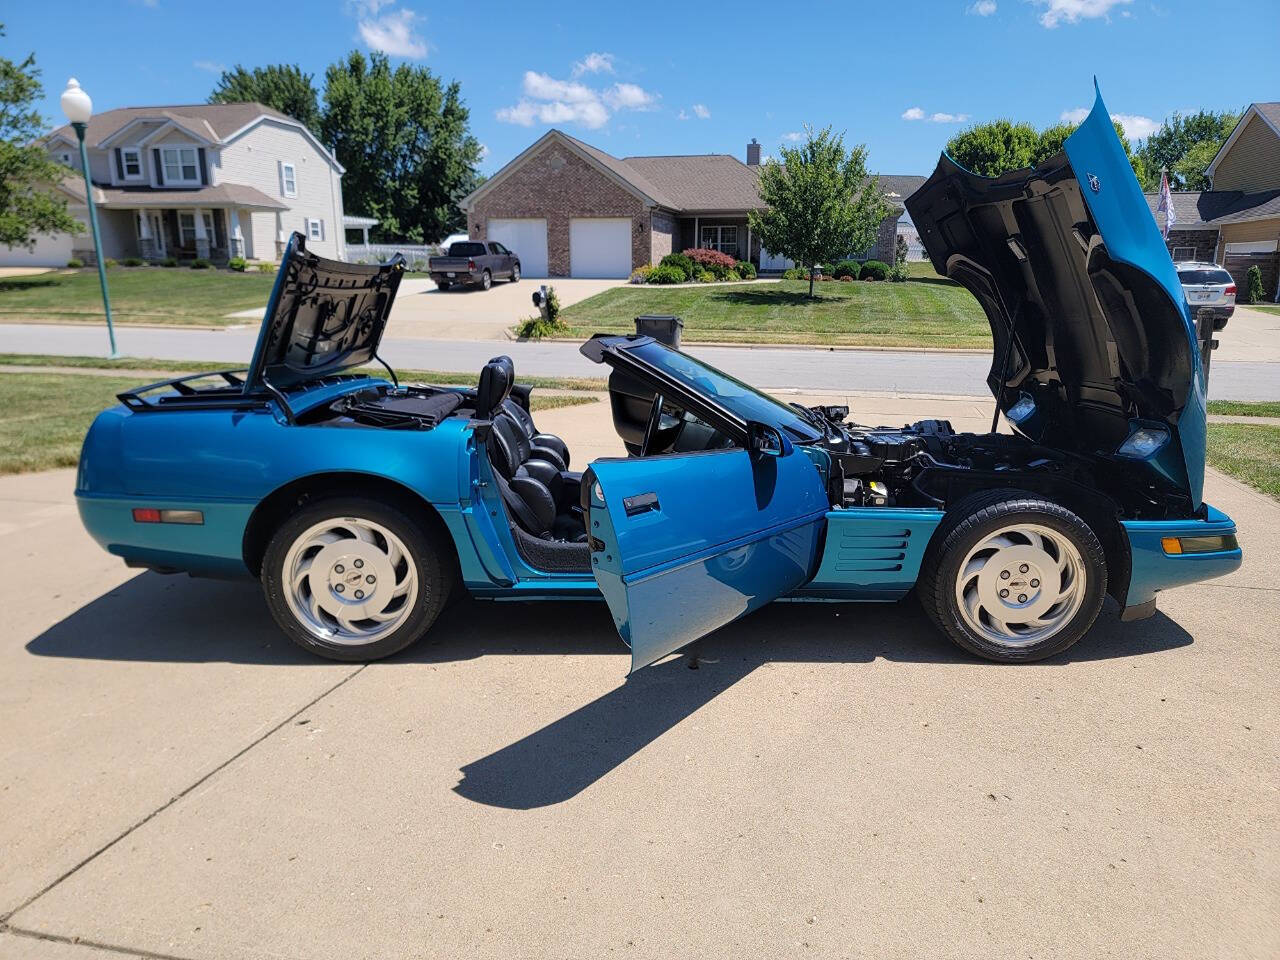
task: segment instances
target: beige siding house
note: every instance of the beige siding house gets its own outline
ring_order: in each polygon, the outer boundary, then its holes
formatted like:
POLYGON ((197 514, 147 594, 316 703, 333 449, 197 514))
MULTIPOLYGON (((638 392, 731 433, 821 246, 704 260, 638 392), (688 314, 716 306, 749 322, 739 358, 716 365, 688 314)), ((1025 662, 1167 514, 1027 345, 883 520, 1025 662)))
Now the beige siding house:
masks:
MULTIPOLYGON (((302 124, 258 103, 125 108, 95 114, 85 134, 104 256, 117 259, 139 257, 148 260, 205 258, 221 263, 234 256, 260 261, 278 260, 289 235, 296 230, 308 237, 308 248, 324 256, 345 260, 341 166, 302 124)), ((0 265, 64 265, 71 255, 90 263, 94 254, 88 230, 74 237, 41 237, 34 250, 0 248, 0 265)), ((87 224, 87 211, 75 133, 66 126, 54 130, 44 142, 54 158, 72 169, 60 185, 73 215, 87 224)))

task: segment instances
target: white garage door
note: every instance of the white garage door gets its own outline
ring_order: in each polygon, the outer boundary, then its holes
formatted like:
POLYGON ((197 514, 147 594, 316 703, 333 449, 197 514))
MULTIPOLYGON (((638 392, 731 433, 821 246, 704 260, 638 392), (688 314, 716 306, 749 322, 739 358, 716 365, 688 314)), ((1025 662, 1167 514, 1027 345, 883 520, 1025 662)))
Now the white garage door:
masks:
POLYGON ((65 267, 72 254, 72 237, 68 234, 45 235, 38 234, 34 249, 29 250, 24 246, 8 247, 0 244, 0 266, 43 267, 65 267))
POLYGON ((571 277, 596 278, 627 278, 632 268, 631 220, 626 218, 584 218, 570 220, 570 273, 571 277))
POLYGON ((522 276, 532 278, 543 278, 548 275, 547 258, 547 240, 546 221, 542 219, 490 219, 487 226, 487 240, 501 243, 516 254, 520 260, 522 276))

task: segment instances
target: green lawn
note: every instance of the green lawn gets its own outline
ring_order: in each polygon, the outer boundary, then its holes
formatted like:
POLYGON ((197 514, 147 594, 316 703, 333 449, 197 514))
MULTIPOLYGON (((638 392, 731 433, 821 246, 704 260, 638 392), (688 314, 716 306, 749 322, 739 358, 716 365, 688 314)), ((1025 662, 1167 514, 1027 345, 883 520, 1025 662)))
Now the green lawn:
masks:
POLYGON ((1270 303, 1260 303, 1243 305, 1252 310, 1257 310, 1268 313, 1275 314, 1280 314, 1280 304, 1270 303))
POLYGON ((1216 400, 1208 402, 1208 413, 1213 414, 1235 416, 1270 417, 1280 417, 1280 402, 1248 402, 1224 400, 1216 400))
MULTIPOLYGON (((106 271, 114 319, 127 324, 227 325, 246 321, 226 319, 226 314, 254 308, 264 309, 275 275, 254 272, 238 273, 225 270, 151 267, 117 267, 106 271)), ((27 276, 0 278, 0 321, 24 320, 46 322, 90 321, 102 319, 101 294, 96 270, 74 270, 27 276)))
POLYGON ((876 282, 828 282, 815 284, 815 299, 807 297, 808 283, 799 281, 742 285, 713 285, 672 288, 636 285, 613 288, 562 310, 567 338, 584 339, 597 332, 633 332, 635 316, 643 314, 675 314, 684 320, 684 340, 747 343, 790 343, 831 345, 920 346, 959 348, 988 348, 991 342, 988 321, 971 293, 919 265, 913 265, 916 276, 904 283, 876 282))
POLYGON ((1208 430, 1208 461, 1210 465, 1280 500, 1280 426, 1235 424, 1210 424, 1208 430))
MULTIPOLYGON (((140 385, 140 377, 96 375, 65 373, 7 373, 0 370, 0 392, 5 402, 0 408, 0 475, 76 465, 85 433, 93 419, 101 410, 116 403, 116 393, 140 385)), ((536 411, 593 402, 598 398, 587 393, 569 394, 535 394, 532 398, 532 409, 536 411)))

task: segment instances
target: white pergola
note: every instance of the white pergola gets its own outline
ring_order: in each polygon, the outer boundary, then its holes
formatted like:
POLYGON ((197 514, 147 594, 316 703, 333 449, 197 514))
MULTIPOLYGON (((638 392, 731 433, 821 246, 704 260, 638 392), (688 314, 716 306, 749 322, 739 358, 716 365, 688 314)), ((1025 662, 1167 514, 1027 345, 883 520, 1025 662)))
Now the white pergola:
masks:
POLYGON ((370 228, 378 225, 380 221, 376 218, 348 215, 344 215, 343 220, 344 229, 355 230, 360 230, 362 235, 362 244, 366 246, 369 244, 368 232, 370 228))

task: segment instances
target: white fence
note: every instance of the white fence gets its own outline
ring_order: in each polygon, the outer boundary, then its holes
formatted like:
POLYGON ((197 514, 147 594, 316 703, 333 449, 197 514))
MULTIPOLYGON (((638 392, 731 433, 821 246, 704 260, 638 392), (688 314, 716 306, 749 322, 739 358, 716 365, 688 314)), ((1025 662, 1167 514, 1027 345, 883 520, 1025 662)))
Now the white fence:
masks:
POLYGON ((365 262, 369 263, 384 262, 398 253, 403 255, 412 268, 417 260, 422 262, 424 267, 427 260, 440 252, 438 247, 433 245, 392 244, 360 244, 346 243, 346 258, 348 262, 365 262))

